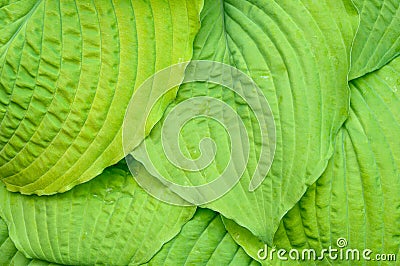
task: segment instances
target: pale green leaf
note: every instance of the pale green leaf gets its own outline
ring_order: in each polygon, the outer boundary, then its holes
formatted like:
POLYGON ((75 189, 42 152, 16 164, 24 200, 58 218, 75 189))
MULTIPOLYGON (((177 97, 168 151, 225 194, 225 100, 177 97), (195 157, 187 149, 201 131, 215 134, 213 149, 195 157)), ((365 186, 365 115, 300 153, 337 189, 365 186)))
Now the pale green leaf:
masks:
MULTIPOLYGON (((331 159, 326 170, 316 183, 309 188, 298 204, 285 215, 274 238, 274 246, 288 250, 293 249, 303 250, 313 248, 320 256, 322 249, 337 248, 337 239, 344 238, 348 244, 343 248, 344 252, 349 249, 358 249, 361 260, 330 260, 330 264, 358 265, 367 263, 362 258, 362 252, 366 249, 372 250, 371 259, 376 259, 376 254, 382 254, 386 256, 399 255, 400 245, 400 149, 400 94, 397 89, 400 85, 400 57, 381 69, 351 82, 351 104, 350 117, 336 138, 336 147, 335 154, 331 159)), ((255 256, 262 245, 257 239, 244 229, 229 222, 226 227, 231 234, 240 233, 241 239, 245 236, 250 237, 248 241, 237 241, 250 255, 255 256)), ((305 261, 306 265, 317 263, 319 261, 305 261)), ((370 265, 377 265, 378 261, 370 261, 370 265)), ((394 264, 393 260, 381 264, 394 264)), ((329 257, 325 254, 325 262, 329 257)))
POLYGON ((195 207, 181 207, 169 205, 151 197, 136 184, 125 164, 121 163, 116 166, 109 167, 99 176, 87 183, 78 186, 68 192, 51 196, 27 196, 16 193, 8 192, 3 186, 0 191, 2 216, 9 226, 10 236, 16 246, 26 257, 38 259, 60 264, 75 265, 92 265, 96 264, 109 265, 136 265, 147 262, 161 247, 165 243, 175 236, 195 212, 195 207))
MULTIPOLYGON (((306 265, 314 262, 319 265, 328 265, 330 264, 327 258, 323 258, 319 260, 314 261, 310 261, 307 256, 303 261, 302 257, 302 250, 298 249, 300 253, 299 259, 290 259, 289 255, 290 249, 293 247, 277 245, 280 240, 275 236, 273 245, 268 245, 264 243, 258 238, 253 235, 250 231, 243 227, 237 224, 233 221, 222 217, 225 227, 230 235, 234 236, 234 240, 245 250, 247 254, 255 260, 259 262, 263 265, 296 265, 300 264, 305 263, 306 265), (283 259, 280 259, 277 254, 280 249, 285 249, 285 254, 279 256, 283 256, 283 259)), ((283 220, 287 219, 287 214, 283 219, 283 220)))
MULTIPOLYGON (((18 191, 24 194, 52 194, 65 191, 96 176, 106 167, 119 161, 124 155, 122 147, 122 124, 126 108, 135 89, 147 78, 157 71, 174 63, 191 59, 192 43, 199 26, 199 15, 203 0, 137 1, 107 0, 85 1, 52 1, 48 0, 28 1, 23 0, 0 7, 0 177, 11 191, 18 191)), ((147 132, 158 121, 167 105, 175 96, 176 90, 171 90, 157 105, 158 110, 148 119, 147 132)), ((130 145, 138 145, 142 139, 135 139, 130 145)), ((138 115, 142 115, 141 106, 137 106, 138 115)))
POLYGON ((0 265, 7 265, 16 254, 17 250, 12 241, 9 237, 8 230, 6 223, 1 219, 0 220, 0 265))
POLYGON ((249 256, 261 263, 267 265, 271 265, 270 261, 264 261, 259 259, 258 254, 259 250, 264 248, 265 244, 259 239, 253 235, 250 231, 245 228, 238 225, 235 222, 224 217, 221 218, 227 231, 234 238, 235 242, 239 244, 246 252, 249 256))
POLYGON ((374 257, 377 253, 388 254, 397 254, 400 247, 400 201, 399 197, 400 189, 400 138, 400 95, 397 90, 400 86, 400 59, 396 59, 380 70, 350 82, 352 96, 350 116, 343 129, 337 137, 336 152, 323 176, 308 191, 296 207, 284 218, 276 237, 276 243, 281 246, 301 248, 309 246, 319 250, 330 245, 334 246, 339 238, 345 238, 349 244, 345 248, 371 249, 374 257))
POLYGON ((360 12, 360 25, 354 43, 352 50, 352 65, 349 77, 351 79, 357 78, 380 68, 387 64, 391 60, 400 54, 400 1, 396 0, 353 0, 360 12))
POLYGON ((11 265, 20 266, 45 266, 58 265, 46 262, 33 259, 29 259, 25 257, 22 253, 18 251, 11 239, 9 238, 8 229, 6 223, 0 218, 0 265, 5 266, 13 266, 11 265))
POLYGON ((173 239, 164 245, 162 249, 151 259, 147 265, 151 266, 170 265, 224 265, 260 265, 248 256, 244 251, 232 238, 226 231, 223 224, 220 216, 215 212, 205 209, 199 208, 193 218, 183 226, 182 231, 173 239))
MULTIPOLYGON (((270 171, 261 186, 254 192, 249 191, 249 184, 259 158, 261 138, 259 128, 252 112, 242 98, 225 88, 205 83, 196 83, 186 84, 180 87, 174 107, 187 99, 205 95, 219 99, 229 105, 240 115, 248 133, 250 144, 249 159, 246 170, 239 183, 223 197, 205 206, 217 211, 248 229, 259 238, 270 243, 282 217, 298 201, 309 186, 314 183, 324 170, 333 152, 334 137, 348 115, 348 95, 347 76, 349 69, 350 49, 358 22, 358 16, 351 1, 313 1, 309 0, 281 1, 249 1, 239 0, 213 1, 206 1, 201 16, 202 26, 194 42, 194 60, 213 60, 229 64, 248 74, 261 89, 268 101, 274 117, 276 128, 276 148, 275 157, 270 171)), ((144 143, 132 153, 155 176, 152 166, 165 178, 182 185, 188 184, 199 185, 216 179, 222 173, 230 158, 231 144, 224 128, 214 120, 201 117, 190 121, 182 128, 179 145, 183 154, 192 159, 199 158, 200 152, 198 145, 204 137, 213 138, 217 147, 217 153, 213 162, 201 172, 186 171, 171 164, 164 154, 160 136, 163 125, 159 122, 144 143), (147 151, 153 162, 144 160, 147 151)), ((226 120, 221 123, 239 124, 237 120, 226 120)), ((177 143, 167 144, 176 147, 175 154, 180 152, 177 143)), ((271 158, 261 158, 262 162, 271 158)), ((216 74, 210 69, 210 75, 216 74)), ((235 156, 246 156, 239 153, 235 156)))

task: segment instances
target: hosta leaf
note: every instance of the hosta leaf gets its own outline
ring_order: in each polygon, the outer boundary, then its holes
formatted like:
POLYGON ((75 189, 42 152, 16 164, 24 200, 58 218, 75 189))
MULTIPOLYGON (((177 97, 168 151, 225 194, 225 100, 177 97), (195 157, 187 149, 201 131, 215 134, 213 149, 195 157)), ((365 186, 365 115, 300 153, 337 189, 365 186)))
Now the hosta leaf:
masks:
POLYGON ((400 54, 400 1, 396 0, 354 0, 355 3, 360 13, 360 26, 357 33, 352 50, 352 65, 349 79, 353 79, 378 69, 385 65, 396 56, 400 54))
MULTIPOLYGON (((239 114, 247 130, 250 142, 249 162, 239 184, 223 197, 205 206, 217 211, 248 229, 259 238, 270 243, 282 217, 300 198, 309 186, 320 176, 333 152, 333 144, 334 137, 347 116, 348 100, 347 74, 349 69, 350 47, 358 24, 358 16, 351 1, 260 1, 229 0, 225 1, 206 1, 201 16, 202 26, 194 42, 195 49, 193 59, 218 61, 229 64, 248 74, 261 89, 268 101, 274 116, 276 128, 276 153, 270 172, 260 187, 253 192, 249 192, 249 183, 257 164, 261 143, 266 140, 261 138, 254 115, 243 99, 236 95, 229 89, 205 83, 192 83, 181 86, 176 101, 173 106, 177 106, 185 100, 204 95, 222 100, 239 114)), ((193 184, 203 184, 217 178, 223 171, 228 162, 231 149, 229 139, 223 127, 214 120, 201 117, 190 121, 185 125, 180 133, 179 145, 183 154, 192 159, 199 158, 200 151, 198 145, 203 137, 212 138, 217 146, 215 160, 202 171, 185 171, 169 162, 164 154, 161 140, 162 122, 157 125, 146 140, 133 152, 133 156, 144 164, 151 174, 156 175, 151 169, 155 168, 164 177, 182 185, 193 184), (144 160, 146 151, 153 161, 144 160)), ((226 118, 222 123, 239 124, 238 120, 230 120, 226 118)), ((271 158, 261 158, 261 162, 271 158)), ((210 75, 215 75, 210 68, 210 75)), ((234 156, 244 156, 239 153, 234 156)))
POLYGON ((17 252, 13 258, 8 263, 3 265, 8 265, 12 266, 16 265, 21 266, 56 266, 61 264, 57 264, 44 261, 43 260, 31 259, 26 258, 21 252, 17 252))
POLYGON ((25 257, 22 253, 18 251, 12 241, 9 237, 8 230, 6 223, 0 218, 0 265, 6 266, 10 265, 25 266, 43 266, 58 265, 46 262, 33 259, 29 259, 25 257))
POLYGON ((130 263, 134 265, 146 262, 160 249, 162 245, 176 235, 184 224, 191 218, 195 211, 195 207, 179 207, 166 204, 151 197, 137 185, 125 165, 121 163, 106 169, 100 176, 65 193, 49 196, 28 196, 17 193, 8 192, 3 186, 1 190, 1 209, 5 220, 9 226, 10 236, 16 246, 26 257, 44 260, 56 263, 74 265, 126 265, 130 263))
MULTIPOLYGON (((295 247, 279 245, 281 241, 279 233, 275 237, 273 245, 268 245, 255 236, 247 229, 239 225, 233 221, 226 218, 222 217, 225 227, 229 234, 233 236, 236 243, 237 243, 245 250, 248 255, 259 262, 263 265, 296 265, 304 263, 307 265, 314 262, 307 258, 308 254, 305 252, 305 259, 302 259, 302 249, 300 248, 298 249, 299 253, 299 259, 290 259, 289 252, 291 252, 291 248, 295 249, 295 247), (280 259, 277 254, 279 249, 285 249, 286 253, 282 256, 285 258, 280 259)), ((317 264, 326 265, 330 264, 327 258, 325 257, 316 260, 317 264)), ((287 214, 282 220, 287 220, 287 214)), ((280 227, 278 230, 280 230, 282 226, 282 221, 280 227)), ((292 226, 298 226, 296 223, 292 226)), ((293 239, 297 239, 295 235, 293 239)), ((309 247, 301 247, 304 248, 311 248, 309 247)), ((293 212, 293 208, 292 210, 289 212, 293 212)), ((296 256, 295 254, 291 256, 296 256)))
POLYGON ((8 230, 6 223, 1 219, 0 220, 0 265, 7 265, 15 255, 17 252, 17 250, 12 241, 9 237, 8 230))
MULTIPOLYGON (((372 261, 375 254, 382 254, 387 256, 387 260, 393 260, 392 255, 399 255, 400 241, 397 227, 399 218, 397 194, 400 187, 398 166, 399 162, 396 147, 400 146, 396 136, 399 134, 398 106, 399 100, 397 89, 400 84, 398 77, 400 72, 400 63, 398 59, 383 70, 351 83, 353 91, 351 117, 337 138, 337 150, 326 171, 319 181, 309 189, 298 205, 285 216, 274 241, 275 249, 282 248, 288 249, 293 248, 299 249, 314 248, 317 252, 317 257, 322 249, 330 246, 337 248, 337 241, 344 236, 346 241, 351 240, 346 249, 358 249, 360 253, 365 249, 372 249, 372 261)), ((239 226, 232 221, 223 219, 227 229, 232 235, 236 235, 235 240, 245 249, 248 254, 257 259, 257 253, 260 248, 264 248, 264 244, 247 230, 239 226)), ((321 265, 347 263, 333 261, 329 263, 327 257, 316 263, 321 265)), ((275 260, 273 264, 285 264, 292 265, 298 263, 291 261, 278 261, 275 253, 275 260)), ((306 266, 311 261, 305 261, 306 266)))
MULTIPOLYGON (((274 243, 277 247, 287 249, 294 248, 298 249, 313 248, 319 253, 324 248, 332 247, 337 248, 337 239, 344 238, 347 242, 345 249, 358 249, 361 253, 365 248, 374 251, 370 256, 374 260, 376 254, 394 254, 399 255, 400 243, 400 201, 399 197, 400 189, 400 138, 400 95, 397 89, 400 85, 400 57, 378 71, 372 73, 351 82, 351 104, 350 117, 338 135, 336 141, 336 150, 325 172, 317 182, 309 188, 297 205, 285 215, 275 236, 274 243)), ((262 247, 253 236, 253 240, 240 243, 249 253, 254 255, 255 250, 262 247)), ((242 234, 249 234, 233 225, 227 230, 232 233, 241 230, 242 234)), ((330 261, 336 265, 341 263, 349 265, 349 261, 330 261)), ((366 261, 352 260, 351 265, 366 261)))
POLYGON ((180 265, 260 265, 256 261, 252 260, 235 242, 232 238, 226 231, 219 215, 212 211, 205 209, 198 209, 194 217, 182 227, 182 231, 173 239, 164 245, 160 251, 151 259, 147 265, 180 265))
POLYGON ((0 8, 3 6, 8 4, 9 0, 0 0, 0 8))
POLYGON ((221 217, 225 227, 228 233, 234 238, 235 242, 241 246, 245 250, 247 254, 255 260, 265 265, 271 265, 272 261, 267 261, 261 260, 258 256, 258 251, 263 248, 264 248, 265 244, 259 239, 253 235, 250 231, 245 228, 240 226, 233 221, 224 217, 221 217))
POLYGON ((56 266, 61 264, 56 264, 47 262, 45 261, 34 259, 29 259, 24 256, 21 252, 17 252, 13 258, 12 258, 8 264, 3 264, 12 266, 16 265, 21 266, 56 266))
MULTIPOLYGON (((21 1, 0 7, 0 177, 6 183, 9 190, 30 194, 52 194, 65 191, 78 184, 90 180, 108 166, 123 158, 121 127, 126 108, 135 88, 156 71, 177 62, 189 60, 192 54, 192 42, 199 26, 199 14, 203 0, 160 1, 156 0, 140 1, 103 0, 91 1, 21 1)), ((158 110, 149 117, 147 132, 153 126, 162 114, 165 107, 176 95, 173 89, 158 104, 158 110)), ((132 145, 138 145, 142 139, 135 139, 132 145)))

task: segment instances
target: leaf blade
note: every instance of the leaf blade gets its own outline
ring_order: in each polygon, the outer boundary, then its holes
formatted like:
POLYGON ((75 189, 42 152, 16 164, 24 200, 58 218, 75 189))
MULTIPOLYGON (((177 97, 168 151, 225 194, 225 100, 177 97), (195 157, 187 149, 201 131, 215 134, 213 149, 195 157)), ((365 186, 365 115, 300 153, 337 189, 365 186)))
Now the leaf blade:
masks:
POLYGON ((9 223, 10 236, 19 250, 30 257, 55 263, 71 265, 92 265, 97 264, 120 265, 126 265, 130 263, 136 265, 147 262, 161 247, 166 242, 176 235, 180 230, 182 225, 191 218, 195 211, 195 207, 179 207, 166 204, 151 197, 136 184, 125 164, 121 163, 115 166, 107 168, 102 175, 87 183, 81 185, 68 192, 51 196, 27 196, 6 191, 3 186, 1 193, 2 201, 1 205, 4 219, 9 223))
MULTIPOLYGON (((0 86, 1 100, 0 107, 0 176, 10 190, 30 194, 52 194, 65 191, 100 174, 104 168, 117 162, 124 157, 122 146, 122 124, 128 102, 134 91, 144 80, 156 71, 178 61, 190 59, 192 54, 191 43, 199 25, 199 14, 203 1, 164 1, 131 2, 123 1, 108 2, 99 0, 89 4, 82 3, 37 1, 33 8, 21 1, 0 8, 0 17, 6 17, 11 13, 9 20, 5 19, 0 27, 5 28, 1 35, 0 86), (153 20, 146 19, 153 13, 157 15, 153 20)), ((158 121, 164 109, 175 96, 176 90, 166 95, 158 105, 159 110, 150 117, 147 131, 158 121)), ((135 139, 135 146, 143 139, 135 139)), ((141 106, 137 106, 139 114, 141 106)))
MULTIPOLYGON (((232 1, 218 2, 206 1, 202 14, 202 26, 195 41, 194 60, 212 60, 226 63, 236 67, 249 75, 259 86, 268 100, 275 118, 277 148, 271 170, 261 187, 253 193, 247 192, 250 177, 257 161, 257 142, 261 142, 255 121, 242 99, 218 87, 206 84, 195 84, 181 86, 174 106, 196 96, 210 96, 221 100, 243 115, 250 142, 250 156, 248 168, 238 185, 220 199, 205 205, 251 230, 256 235, 268 243, 272 243, 272 238, 281 218, 300 198, 307 188, 320 176, 333 152, 333 138, 347 116, 347 100, 348 96, 347 77, 351 43, 353 38, 357 15, 350 2, 345 1, 314 4, 308 1, 300 1, 288 3, 255 1, 232 1), (320 13, 328 6, 332 8, 329 15, 320 13), (333 81, 332 75, 323 75, 332 71, 337 73, 333 81), (322 61, 326 54, 330 56, 330 60, 322 61), (290 26, 280 22, 289 20, 290 26), (285 48, 288 42, 294 47, 285 48), (315 29, 311 30, 307 27, 311 24, 315 29), (311 38, 313 34, 319 34, 317 38, 311 38), (328 92, 323 89, 328 87, 332 89, 328 92), (298 69, 302 69, 303 73, 299 74, 298 69)), ((221 130, 211 122, 201 121, 182 129, 180 143, 183 153, 193 159, 200 153, 197 145, 203 137, 216 137, 218 161, 199 173, 195 173, 174 168, 163 154, 161 139, 161 122, 154 128, 149 137, 133 152, 133 156, 144 164, 151 174, 155 173, 150 170, 153 166, 164 177, 179 184, 205 184, 223 172, 223 166, 227 164, 226 158, 230 151, 228 138, 220 135, 221 130), (144 158, 147 151, 154 162, 149 162, 144 158)))

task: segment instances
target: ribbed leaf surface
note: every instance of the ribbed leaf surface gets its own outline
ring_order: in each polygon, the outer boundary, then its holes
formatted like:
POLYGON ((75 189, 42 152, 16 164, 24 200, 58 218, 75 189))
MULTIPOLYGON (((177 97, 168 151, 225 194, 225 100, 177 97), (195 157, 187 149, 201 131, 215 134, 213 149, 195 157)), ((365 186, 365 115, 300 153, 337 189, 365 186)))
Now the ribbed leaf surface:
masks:
MULTIPOLYGON (((364 265, 366 261, 362 259, 362 252, 366 249, 371 249, 370 265, 394 265, 392 254, 399 256, 400 242, 400 200, 398 196, 400 192, 400 138, 400 95, 397 89, 400 85, 399 79, 400 71, 400 57, 389 64, 381 69, 351 82, 351 105, 350 116, 336 138, 336 150, 326 170, 316 183, 309 188, 298 204, 285 215, 274 238, 274 246, 288 250, 292 248, 300 250, 313 248, 319 257, 322 249, 337 248, 338 239, 344 238, 347 243, 343 248, 344 252, 349 249, 358 249, 361 260, 330 260, 326 253, 322 264, 364 265), (378 262, 379 257, 388 260, 378 262)), ((228 221, 227 228, 230 233, 241 235, 238 242, 253 257, 257 257, 257 252, 264 245, 258 240, 248 231, 234 223, 228 221)), ((305 260, 306 265, 317 263, 316 261, 305 260)), ((288 261, 288 266, 296 262, 288 261)), ((283 262, 276 259, 275 263, 283 262)))
POLYGON ((308 191, 299 203, 284 219, 276 235, 277 245, 301 248, 309 246, 319 250, 330 245, 334 246, 338 238, 345 238, 348 243, 347 248, 370 249, 374 252, 371 258, 377 254, 397 254, 400 247, 400 200, 398 196, 400 192, 400 138, 400 95, 397 89, 400 85, 398 78, 400 74, 400 60, 396 58, 393 62, 376 72, 350 82, 352 92, 350 117, 337 139, 336 152, 323 176, 308 191))
MULTIPOLYGON (((347 84, 347 74, 349 70, 350 49, 358 23, 358 15, 350 1, 260 1, 229 0, 225 1, 207 1, 201 14, 202 26, 194 42, 195 49, 193 59, 220 61, 231 65, 248 74, 257 84, 268 101, 274 116, 276 128, 276 148, 275 157, 270 171, 261 186, 254 192, 249 192, 249 184, 259 158, 260 143, 267 140, 261 138, 257 122, 252 112, 243 99, 228 89, 205 83, 192 83, 181 87, 174 105, 178 106, 182 101, 199 96, 207 96, 219 99, 231 106, 240 116, 247 130, 250 144, 249 161, 239 184, 223 197, 205 206, 217 211, 249 229, 258 237, 270 243, 282 217, 301 197, 309 185, 313 184, 324 170, 333 152, 333 143, 335 135, 347 117, 349 96, 347 84)), ((204 170, 195 172, 182 170, 171 163, 164 154, 161 136, 163 126, 160 122, 152 131, 149 138, 133 153, 134 157, 143 163, 147 169, 152 169, 151 164, 166 178, 183 185, 193 184, 197 185, 206 183, 219 177, 227 165, 231 149, 231 144, 224 128, 214 120, 201 117, 187 123, 180 133, 179 147, 188 158, 197 159, 200 153, 198 145, 203 137, 213 138, 217 147, 217 153, 214 161, 204 170), (146 147, 152 162, 144 160, 146 147)), ((220 120, 222 124, 239 124, 238 120, 227 118, 220 120)), ((234 156, 246 156, 239 151, 234 156)), ((178 147, 173 153, 180 153, 178 147)), ((261 158, 262 162, 271 158, 261 158)), ((216 74, 210 69, 210 75, 216 74)))
POLYGON ((65 193, 49 196, 27 196, 16 193, 8 192, 3 186, 0 191, 2 216, 9 225, 10 235, 16 246, 26 257, 44 260, 55 263, 71 265, 93 265, 97 264, 106 265, 136 265, 147 262, 161 247, 165 243, 175 236, 186 222, 191 218, 195 211, 195 207, 181 207, 165 204, 151 197, 137 185, 125 165, 121 163, 106 169, 100 176, 65 193))
POLYGON ((250 265, 254 266, 259 264, 248 256, 240 246, 236 244, 230 235, 226 232, 220 216, 215 212, 205 209, 198 209, 192 220, 184 225, 181 232, 172 240, 164 245, 162 249, 151 259, 147 265, 151 266, 170 265, 234 265, 250 265))
MULTIPOLYGON (((199 14, 203 0, 153 1, 108 1, 104 0, 88 1, 77 1, 23 0, 0 7, 0 178, 6 183, 9 190, 30 194, 52 194, 65 191, 98 175, 104 168, 117 162, 124 157, 122 146, 122 124, 126 108, 135 89, 147 78, 157 71, 174 63, 189 60, 192 54, 192 42, 199 26, 199 14)), ((175 96, 176 89, 164 97, 148 120, 147 131, 157 122, 166 106, 175 96)), ((132 145, 138 145, 142 139, 135 139, 132 145)), ((138 115, 142 115, 141 107, 137 105, 138 115)))
POLYGON ((352 51, 352 64, 351 71, 349 75, 350 79, 359 77, 376 70, 382 67, 395 57, 400 54, 400 2, 397 0, 355 0, 354 2, 360 13, 360 25, 354 43, 352 51))

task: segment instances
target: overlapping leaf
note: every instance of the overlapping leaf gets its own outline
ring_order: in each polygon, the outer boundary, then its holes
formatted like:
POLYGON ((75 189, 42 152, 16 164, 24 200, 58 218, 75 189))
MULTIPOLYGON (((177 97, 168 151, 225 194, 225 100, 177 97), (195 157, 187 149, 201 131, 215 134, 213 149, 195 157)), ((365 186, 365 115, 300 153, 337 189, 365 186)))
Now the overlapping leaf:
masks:
MULTIPOLYGON (((360 26, 351 0, 294 0, 290 1, 234 0, 217 1, 207 0, 201 16, 202 26, 194 42, 194 59, 214 60, 228 64, 246 73, 257 83, 271 106, 276 127, 277 150, 271 170, 261 187, 254 192, 248 192, 250 180, 255 171, 263 140, 253 112, 242 98, 221 86, 198 82, 181 86, 177 99, 164 116, 185 100, 199 96, 209 96, 222 100, 239 114, 249 134, 250 157, 243 179, 224 197, 204 206, 214 210, 199 209, 190 222, 195 209, 172 206, 154 199, 137 185, 123 163, 109 168, 97 178, 66 193, 48 197, 24 196, 0 188, 0 213, 9 226, 0 220, 0 265, 50 265, 54 263, 84 265, 257 265, 257 254, 266 244, 286 250, 312 248, 318 253, 344 238, 348 242, 345 248, 370 249, 376 254, 400 254, 400 171, 400 99, 398 90, 400 82, 399 38, 400 2, 392 0, 354 0, 360 12, 360 26), (351 60, 351 105, 348 111, 349 94, 346 82, 351 60), (217 211, 229 218, 221 218, 217 211)), ((159 69, 191 58, 193 38, 197 32, 202 1, 177 0, 68 2, 56 1, 0 0, 0 175, 9 190, 25 193, 50 194, 67 190, 94 177, 106 167, 122 158, 121 126, 124 113, 133 92, 144 80, 159 69)), ((173 167, 164 156, 160 136, 163 124, 157 124, 145 143, 157 169, 175 183, 198 185, 214 180, 222 173, 232 150, 225 129, 212 120, 201 117, 188 122, 181 132, 179 144, 183 154, 194 160, 202 155, 198 145, 205 136, 214 139, 218 150, 215 159, 204 171, 191 172, 173 167)), ((147 121, 146 133, 151 130, 175 95, 174 90, 162 98, 147 121)), ((145 146, 141 146, 132 154, 146 164, 148 171, 137 162, 134 174, 149 177, 152 168, 144 158, 145 146)), ((348 260, 331 260, 326 256, 319 261, 305 261, 306 264, 349 264, 348 260)), ((278 261, 260 261, 266 263, 296 265, 295 261, 278 261)), ((239 124, 226 118, 219 122, 239 124)), ((135 139, 131 147, 136 146, 143 139, 135 139)), ((351 264, 364 264, 352 259, 351 264)))
MULTIPOLYGON (((351 1, 260 1, 228 0, 226 1, 206 1, 201 15, 202 26, 194 42, 194 59, 214 60, 229 64, 248 74, 258 85, 268 100, 275 118, 276 130, 276 151, 271 170, 261 186, 254 192, 248 192, 250 179, 255 169, 259 154, 261 139, 254 116, 242 98, 225 88, 204 83, 194 83, 181 86, 175 105, 187 99, 204 95, 220 99, 231 106, 239 114, 247 129, 250 141, 250 156, 246 171, 239 184, 223 197, 206 206, 234 220, 268 243, 272 243, 272 239, 282 217, 300 198, 309 186, 320 176, 333 152, 333 144, 334 137, 348 115, 348 99, 347 74, 349 70, 350 50, 353 38, 358 25, 358 16, 351 1)), ((154 128, 145 144, 157 170, 164 176, 180 184, 203 184, 217 178, 223 171, 230 153, 230 143, 223 128, 212 119, 199 118, 191 121, 182 129, 179 144, 184 154, 190 158, 197 159, 200 153, 197 145, 203 137, 211 137, 217 145, 216 160, 202 171, 194 172, 184 171, 169 163, 163 152, 160 135, 162 127, 161 123, 154 128)), ((149 163, 143 160, 145 149, 142 145, 132 154, 150 170, 149 163)), ((229 124, 236 121, 221 121, 229 124)), ((213 75, 212 68, 209 75, 213 75)))
MULTIPOLYGON (((389 263, 393 263, 392 254, 399 256, 400 244, 400 200, 398 196, 400 192, 400 138, 400 95, 398 91, 400 84, 400 57, 380 70, 355 80, 350 83, 352 95, 350 117, 338 135, 336 141, 336 151, 323 175, 306 193, 296 206, 285 215, 275 236, 274 245, 287 250, 293 248, 301 250, 311 248, 315 250, 319 256, 322 249, 338 248, 337 243, 338 239, 343 238, 348 242, 342 249, 359 249, 360 259, 330 261, 335 264, 366 263, 362 258, 362 253, 366 248, 373 251, 369 255, 372 260, 380 259, 376 255, 383 254, 389 263)), ((254 257, 263 244, 241 228, 231 222, 227 228, 231 234, 240 232, 242 238, 247 235, 250 240, 238 242, 254 257)))
POLYGON ((219 215, 212 211, 204 209, 198 209, 193 219, 183 226, 182 230, 176 237, 166 244, 163 247, 146 265, 153 265, 157 266, 162 265, 249 265, 259 265, 259 263, 249 257, 241 247, 235 243, 233 239, 226 231, 219 215))
MULTIPOLYGON (((199 14, 202 4, 202 0, 188 1, 184 0, 174 1, 48 1, 44 0, 32 1, 21 0, 0 7, 0 178, 6 183, 9 190, 30 194, 52 194, 65 191, 78 184, 89 180, 98 174, 106 167, 120 160, 123 156, 121 127, 126 108, 135 88, 156 71, 179 61, 190 60, 192 53, 192 42, 199 26, 199 14)), ((148 120, 148 131, 162 115, 164 107, 175 97, 175 91, 171 91, 157 105, 158 109, 148 120)), ((132 146, 137 145, 142 139, 136 139, 132 146)))
POLYGON ((17 250, 12 241, 9 237, 8 230, 6 223, 2 220, 0 218, 0 255, 1 253, 0 260, 0 265, 7 265, 15 255, 17 252, 17 250))
POLYGON ((307 245, 320 249, 334 243, 341 237, 347 239, 349 248, 370 249, 376 254, 397 254, 400 247, 400 213, 399 209, 400 201, 398 196, 400 192, 400 141, 398 137, 400 133, 400 96, 397 89, 400 85, 400 60, 396 58, 393 62, 378 71, 351 82, 351 90, 352 94, 350 116, 338 138, 337 151, 324 175, 318 181, 283 222, 283 226, 277 235, 281 245, 289 244, 297 246, 307 245), (305 230, 298 226, 294 227, 300 220, 304 226, 305 230), (283 235, 287 235, 287 241, 283 240, 283 235))
POLYGON ((0 265, 7 266, 15 265, 22 266, 45 266, 58 265, 46 262, 33 259, 29 259, 25 257, 22 253, 17 250, 14 244, 10 238, 9 238, 7 225, 1 218, 0 221, 0 265))
POLYGON ((151 197, 137 185, 124 164, 120 164, 106 169, 100 176, 65 193, 52 196, 27 196, 9 192, 3 186, 0 191, 2 216, 9 225, 10 236, 16 246, 26 257, 44 260, 55 263, 71 265, 125 265, 129 264, 136 265, 147 262, 161 247, 165 243, 177 234, 183 225, 191 218, 195 211, 195 207, 181 207, 165 204, 151 197))
POLYGON ((397 0, 354 0, 355 4, 359 10, 360 14, 360 26, 357 33, 352 50, 352 65, 349 77, 351 79, 357 78, 380 68, 387 64, 391 60, 400 54, 400 2, 397 0))

